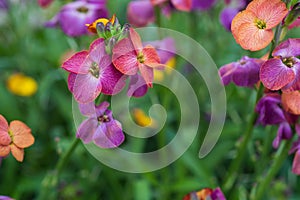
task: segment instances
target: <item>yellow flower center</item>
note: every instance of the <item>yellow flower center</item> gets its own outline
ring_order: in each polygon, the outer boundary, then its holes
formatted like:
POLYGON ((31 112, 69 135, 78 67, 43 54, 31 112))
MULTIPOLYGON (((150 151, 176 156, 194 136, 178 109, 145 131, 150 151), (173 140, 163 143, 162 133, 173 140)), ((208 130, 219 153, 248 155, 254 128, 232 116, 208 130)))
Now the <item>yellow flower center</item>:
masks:
POLYGON ((87 13, 88 12, 88 8, 83 6, 80 7, 76 9, 76 10, 81 13, 87 13))
POLYGON ((255 23, 255 26, 259 29, 265 29, 267 26, 266 22, 264 20, 256 19, 254 23, 255 23))
POLYGON ((95 62, 93 62, 91 68, 90 66, 89 71, 94 77, 99 78, 99 72, 100 72, 98 64, 95 62))
POLYGON ((292 57, 288 57, 290 58, 283 58, 282 62, 288 67, 290 68, 293 67, 294 63, 295 65, 295 62, 292 57))
POLYGON ((137 56, 137 59, 139 63, 144 63, 145 61, 145 60, 144 56, 142 52, 139 52, 137 56))

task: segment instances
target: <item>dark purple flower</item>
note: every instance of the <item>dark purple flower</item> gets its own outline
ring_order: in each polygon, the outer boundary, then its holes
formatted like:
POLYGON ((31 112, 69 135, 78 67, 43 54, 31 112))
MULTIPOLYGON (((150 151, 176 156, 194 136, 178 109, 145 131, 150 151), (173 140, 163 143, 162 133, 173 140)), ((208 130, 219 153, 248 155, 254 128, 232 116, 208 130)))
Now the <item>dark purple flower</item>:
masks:
POLYGON ((263 125, 270 125, 279 124, 285 122, 286 120, 284 113, 284 112, 280 106, 281 102, 281 98, 279 94, 275 93, 270 93, 261 98, 257 104, 255 111, 259 114, 257 122, 263 125))
POLYGON ((295 39, 289 39, 283 42, 275 48, 272 54, 275 58, 270 59, 263 64, 260 71, 260 79, 266 88, 273 90, 277 90, 281 89, 287 91, 300 90, 300 60, 296 56, 300 56, 300 38, 295 39))
POLYGON ((220 21, 222 25, 223 25, 226 30, 230 32, 231 30, 231 25, 232 21, 235 16, 239 11, 239 9, 230 7, 223 9, 220 15, 220 21))
POLYGON ((105 49, 105 43, 103 39, 99 38, 92 43, 89 51, 82 51, 77 53, 63 63, 62 68, 70 72, 71 72, 68 79, 68 85, 70 90, 73 94, 76 100, 80 103, 86 103, 94 101, 100 93, 109 95, 113 95, 121 91, 125 84, 125 76, 121 73, 112 65, 110 56, 106 54, 105 49))
POLYGON ((136 1, 132 1, 128 4, 127 11, 127 17, 130 24, 136 27, 141 27, 145 26, 150 23, 154 22, 155 18, 154 14, 154 10, 153 6, 150 1, 151 0, 134 0, 136 1))
POLYGON ((0 0, 0 10, 7 10, 8 8, 8 4, 7 0, 0 0))
POLYGON ((82 122, 78 128, 76 135, 79 138, 85 143, 89 143, 93 141, 96 145, 102 148, 113 148, 117 147, 122 144, 124 140, 124 136, 120 122, 119 122, 113 118, 112 113, 108 108, 109 107, 109 103, 105 101, 96 107, 93 102, 86 104, 80 104, 79 107, 82 114, 88 117, 87 119, 82 122))
POLYGON ((136 97, 140 97, 144 96, 147 92, 148 91, 148 87, 145 81, 142 76, 138 75, 140 74, 136 74, 131 76, 130 75, 130 80, 128 88, 127 94, 130 98, 132 96, 136 97))
POLYGON ((284 122, 280 124, 278 129, 277 134, 274 140, 273 141, 273 146, 276 150, 279 146, 281 141, 284 140, 291 139, 292 137, 292 130, 289 124, 290 123, 284 122))
POLYGON ((48 27, 53 27, 59 24, 66 35, 70 36, 79 36, 88 33, 85 25, 90 24, 99 18, 105 18, 108 16, 108 12, 105 6, 106 0, 93 1, 89 0, 80 0, 78 1, 72 2, 63 6, 59 13, 55 16, 49 21, 44 24, 48 27))
POLYGON ((295 174, 300 175, 300 126, 298 123, 295 127, 297 133, 299 138, 298 139, 293 145, 289 153, 291 153, 289 154, 295 153, 295 156, 293 161, 292 172, 295 174))
POLYGON ((211 195, 211 200, 226 200, 226 199, 223 193, 219 187, 214 190, 213 191, 211 195))
POLYGON ((235 83, 238 86, 251 87, 259 81, 259 70, 261 65, 263 61, 259 59, 250 58, 246 56, 244 56, 240 61, 227 64, 223 66, 219 69, 219 74, 222 79, 224 85, 228 85, 231 82, 235 83))
POLYGON ((211 8, 216 2, 216 0, 192 0, 192 9, 207 10, 211 8))

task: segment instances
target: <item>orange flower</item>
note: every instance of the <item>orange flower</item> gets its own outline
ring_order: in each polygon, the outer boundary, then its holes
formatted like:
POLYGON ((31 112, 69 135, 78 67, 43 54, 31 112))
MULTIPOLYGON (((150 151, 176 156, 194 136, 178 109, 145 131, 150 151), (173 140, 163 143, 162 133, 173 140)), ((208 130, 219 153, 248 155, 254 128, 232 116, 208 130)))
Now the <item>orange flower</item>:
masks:
POLYGON ((300 115, 300 91, 293 91, 291 92, 283 92, 282 95, 282 103, 283 107, 286 111, 296 115, 300 115))
POLYGON ((34 142, 34 138, 31 133, 31 130, 27 125, 20 121, 16 120, 12 121, 9 126, 5 118, 1 115, 0 116, 0 157, 4 157, 8 155, 9 155, 10 151, 14 157, 20 162, 22 162, 24 157, 24 148, 31 146, 34 142))
POLYGON ((274 36, 272 29, 276 26, 281 22, 288 12, 285 4, 280 0, 254 0, 249 4, 245 10, 237 14, 233 19, 231 27, 232 33, 237 43, 241 45, 241 47, 247 50, 256 51, 265 48, 272 40, 274 36))

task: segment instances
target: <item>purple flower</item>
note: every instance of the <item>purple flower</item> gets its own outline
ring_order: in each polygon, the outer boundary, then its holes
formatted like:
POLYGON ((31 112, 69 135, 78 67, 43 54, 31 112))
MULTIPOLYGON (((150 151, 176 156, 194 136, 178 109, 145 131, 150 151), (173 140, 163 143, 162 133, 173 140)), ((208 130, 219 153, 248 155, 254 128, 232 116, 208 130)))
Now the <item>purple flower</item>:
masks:
POLYGON ((9 6, 8 7, 8 3, 7 0, 0 0, 0 10, 7 10, 9 6))
POLYGON ((148 91, 148 87, 145 81, 142 76, 138 75, 140 74, 136 74, 131 76, 130 75, 130 80, 128 88, 127 94, 130 98, 132 96, 136 97, 140 97, 144 96, 147 92, 148 91))
POLYGON ((137 1, 132 1, 128 4, 127 11, 127 16, 129 23, 136 27, 141 27, 145 26, 150 23, 154 22, 155 18, 154 14, 154 10, 153 6, 150 1, 151 0, 135 0, 137 1))
POLYGON ((213 191, 211 195, 211 200, 226 200, 226 199, 223 193, 219 187, 214 190, 213 191))
POLYGON ((82 122, 78 128, 76 135, 79 138, 85 143, 89 143, 92 141, 98 146, 102 148, 114 148, 119 146, 124 140, 124 136, 120 122, 119 122, 113 118, 112 113, 108 108, 109 107, 109 103, 105 101, 96 107, 93 102, 86 104, 80 104, 79 107, 82 114, 88 117, 87 119, 82 122))
POLYGON ((211 8, 216 2, 216 0, 209 0, 211 1, 205 0, 192 0, 192 9, 207 10, 211 8))
POLYGON ((270 125, 279 124, 286 121, 283 110, 282 109, 280 106, 281 102, 281 98, 279 94, 275 93, 270 93, 261 98, 257 104, 255 111, 259 114, 257 122, 263 125, 270 125))
POLYGON ((263 61, 259 59, 250 58, 246 56, 244 56, 240 61, 227 64, 223 66, 219 69, 219 74, 222 79, 223 85, 227 85, 231 82, 235 83, 238 86, 251 87, 259 81, 259 70, 261 65, 263 61))
POLYGON ((105 45, 104 40, 99 38, 92 43, 89 51, 82 51, 77 53, 63 63, 62 68, 70 72, 71 72, 68 79, 68 86, 70 90, 73 94, 76 100, 80 103, 86 103, 94 101, 100 93, 109 95, 113 95, 121 91, 125 84, 125 76, 121 73, 112 65, 110 56, 106 54, 105 49, 105 45))
POLYGON ((279 147, 280 143, 283 139, 288 140, 286 139, 291 139, 292 137, 292 130, 289 124, 290 123, 284 122, 280 124, 278 129, 277 134, 274 140, 273 139, 273 144, 272 144, 275 149, 277 149, 279 147))
POLYGON ((300 56, 300 39, 299 38, 295 39, 289 39, 283 42, 275 48, 272 54, 275 58, 270 59, 263 64, 260 71, 260 79, 266 88, 273 90, 277 90, 281 89, 287 91, 300 90, 300 60, 296 56, 300 56))
POLYGON ((227 200, 219 187, 215 189, 214 190, 210 188, 205 188, 196 192, 192 192, 184 196, 183 200, 191 200, 198 199, 205 200, 203 199, 220 200, 227 200))
POLYGON ((232 21, 235 16, 239 11, 239 9, 230 7, 223 9, 220 15, 220 21, 222 25, 223 25, 226 30, 230 32, 231 30, 231 25, 232 21))
POLYGON ((69 36, 79 36, 88 33, 85 24, 90 24, 99 18, 105 18, 108 16, 108 12, 105 6, 106 0, 93 1, 91 0, 80 0, 78 1, 72 2, 63 6, 59 13, 55 16, 49 21, 44 24, 48 27, 53 27, 58 24, 62 27, 63 32, 69 36))
POLYGON ((0 195, 0 200, 15 200, 11 198, 12 197, 4 196, 0 195))

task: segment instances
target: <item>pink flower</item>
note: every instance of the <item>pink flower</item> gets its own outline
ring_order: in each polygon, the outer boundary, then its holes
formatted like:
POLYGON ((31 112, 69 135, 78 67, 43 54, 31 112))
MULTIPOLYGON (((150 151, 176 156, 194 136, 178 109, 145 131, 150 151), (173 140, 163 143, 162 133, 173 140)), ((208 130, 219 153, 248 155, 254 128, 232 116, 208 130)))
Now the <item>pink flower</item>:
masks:
POLYGON ((105 44, 103 39, 96 39, 91 45, 89 51, 82 51, 77 53, 63 63, 62 68, 70 72, 71 72, 68 79, 68 85, 70 90, 73 94, 76 100, 80 103, 87 103, 95 100, 98 96, 101 93, 109 95, 113 95, 121 91, 125 84, 125 76, 117 70, 114 67, 111 62, 110 56, 106 54, 105 49, 105 44))
POLYGON ((114 46, 112 59, 115 66, 118 70, 124 74, 129 75, 135 75, 140 70, 141 75, 144 79, 146 83, 149 87, 152 87, 153 75, 153 68, 160 66, 160 60, 158 55, 156 51, 152 46, 148 45, 145 47, 143 47, 140 36, 138 34, 134 29, 130 28, 129 34, 129 38, 125 38, 118 43, 114 46))

